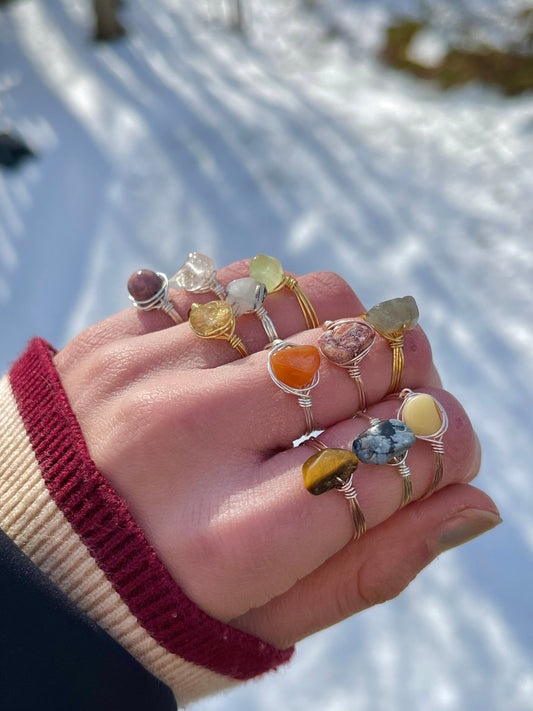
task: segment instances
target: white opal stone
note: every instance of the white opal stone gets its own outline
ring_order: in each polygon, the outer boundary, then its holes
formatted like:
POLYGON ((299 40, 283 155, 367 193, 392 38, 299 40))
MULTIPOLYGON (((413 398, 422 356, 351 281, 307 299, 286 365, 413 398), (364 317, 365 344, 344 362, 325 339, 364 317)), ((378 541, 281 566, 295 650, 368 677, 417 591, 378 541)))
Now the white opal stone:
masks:
POLYGON ((215 265, 213 260, 207 256, 197 252, 190 253, 186 261, 169 280, 169 287, 174 288, 183 288, 189 291, 196 291, 203 288, 215 273, 215 265))
POLYGON ((249 277, 245 277, 234 280, 227 285, 226 292, 226 302, 230 304, 236 318, 237 317, 247 313, 256 311, 263 303, 267 294, 267 287, 253 278, 249 277))
POLYGON ((281 282, 284 276, 283 268, 280 262, 276 258, 262 254, 258 254, 251 260, 249 273, 252 278, 266 285, 268 292, 272 292, 281 282))

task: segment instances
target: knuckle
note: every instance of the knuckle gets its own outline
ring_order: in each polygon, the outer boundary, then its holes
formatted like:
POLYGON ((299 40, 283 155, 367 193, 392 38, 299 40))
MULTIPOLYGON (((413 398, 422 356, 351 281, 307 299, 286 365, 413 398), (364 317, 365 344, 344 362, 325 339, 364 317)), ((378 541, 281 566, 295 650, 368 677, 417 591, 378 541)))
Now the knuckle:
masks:
POLYGON ((328 271, 320 271, 307 275, 307 279, 310 286, 312 286, 313 298, 328 305, 328 318, 336 318, 354 316, 358 315, 364 312, 364 308, 352 288, 341 276, 334 272, 328 271))
POLYGON ((382 565, 376 560, 364 562, 359 571, 358 582, 359 595, 366 607, 370 607, 388 602, 398 596, 412 581, 416 576, 418 569, 415 570, 411 562, 401 559, 397 564, 392 566, 384 561, 382 565))
POLYGON ((353 289, 350 286, 341 276, 334 272, 330 271, 318 271, 320 272, 315 272, 311 275, 316 286, 328 293, 335 298, 348 296, 349 295, 354 295, 353 289))
POLYGON ((431 346, 427 337, 423 330, 418 327, 405 333, 404 340, 405 370, 406 377, 413 383, 414 388, 428 382, 431 376, 433 359, 431 346))

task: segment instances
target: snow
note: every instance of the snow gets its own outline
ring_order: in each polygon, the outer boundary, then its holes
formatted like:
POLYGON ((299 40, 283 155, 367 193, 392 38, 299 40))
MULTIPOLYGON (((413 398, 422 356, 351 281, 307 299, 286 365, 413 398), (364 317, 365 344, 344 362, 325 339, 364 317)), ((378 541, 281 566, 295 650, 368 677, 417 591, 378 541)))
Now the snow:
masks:
MULTIPOLYGON (((34 333, 60 346, 88 324, 128 305, 124 286, 130 273, 141 266, 173 273, 190 250, 210 254, 218 265, 261 252, 278 256, 285 268, 300 273, 329 268, 347 278, 367 305, 408 293, 415 295, 445 386, 460 397, 478 430, 485 458, 478 483, 497 500, 505 525, 434 562, 397 600, 357 616, 300 644, 290 668, 224 695, 196 704, 200 711, 319 708, 323 711, 428 711, 525 711, 533 709, 533 487, 530 476, 528 423, 533 392, 532 345, 533 95, 510 99, 476 84, 447 93, 381 66, 373 56, 394 3, 349 1, 312 4, 295 0, 246 1, 249 34, 244 38, 225 29, 219 1, 188 3, 181 0, 130 0, 123 14, 129 38, 109 46, 91 44, 89 3, 81 0, 17 0, 0 12, 0 130, 16 127, 40 156, 16 172, 0 172, 0 363, 5 369, 34 333)), ((466 4, 482 36, 504 36, 518 2, 471 2, 466 4)), ((426 3, 449 34, 456 26, 451 3, 426 3)), ((416 3, 403 2, 404 11, 414 11, 416 3)))

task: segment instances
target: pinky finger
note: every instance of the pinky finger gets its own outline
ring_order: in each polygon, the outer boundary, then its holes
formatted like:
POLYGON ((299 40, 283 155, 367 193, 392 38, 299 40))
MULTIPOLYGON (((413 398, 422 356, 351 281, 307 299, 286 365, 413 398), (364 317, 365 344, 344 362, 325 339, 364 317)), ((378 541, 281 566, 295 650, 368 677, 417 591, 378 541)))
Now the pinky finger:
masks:
POLYGON ((459 484, 446 487, 427 499, 415 502, 400 510, 385 522, 367 532, 359 541, 348 544, 334 556, 284 594, 232 622, 234 626, 249 632, 282 649, 287 648, 303 638, 367 608, 394 598, 436 557, 445 550, 460 545, 497 526, 501 521, 496 505, 486 494, 470 485, 459 484))

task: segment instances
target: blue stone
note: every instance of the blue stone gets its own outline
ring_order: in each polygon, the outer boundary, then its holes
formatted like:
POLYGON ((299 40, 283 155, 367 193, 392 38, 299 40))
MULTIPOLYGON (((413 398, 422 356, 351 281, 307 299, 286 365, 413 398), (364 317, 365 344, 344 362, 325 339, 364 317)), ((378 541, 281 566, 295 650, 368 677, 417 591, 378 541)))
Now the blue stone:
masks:
POLYGON ((389 419, 375 424, 362 433, 353 441, 352 450, 358 457, 361 462, 377 464, 386 464, 396 457, 402 456, 414 443, 416 438, 412 430, 402 421, 395 419, 389 419))

